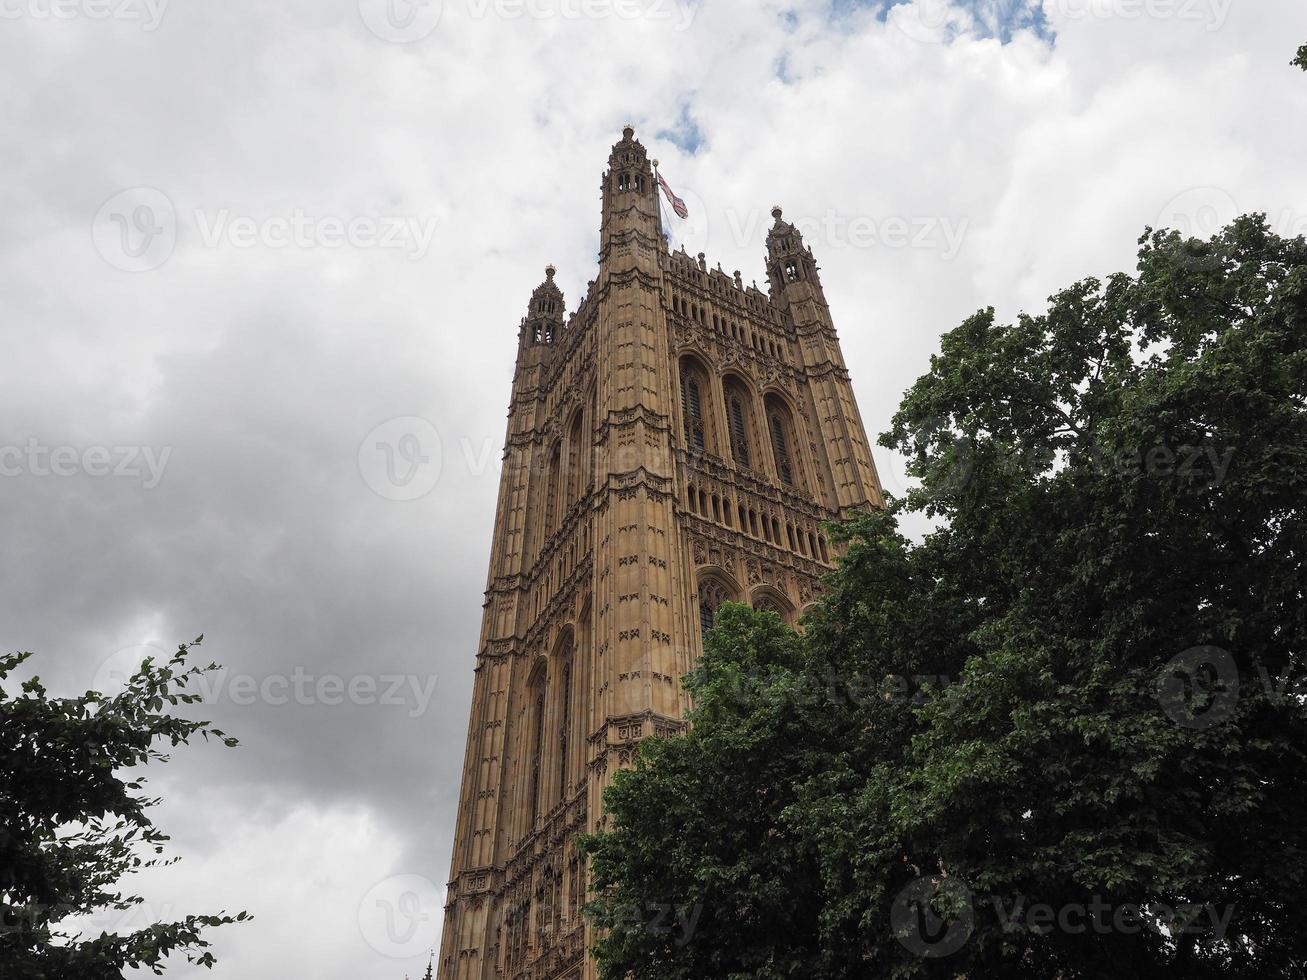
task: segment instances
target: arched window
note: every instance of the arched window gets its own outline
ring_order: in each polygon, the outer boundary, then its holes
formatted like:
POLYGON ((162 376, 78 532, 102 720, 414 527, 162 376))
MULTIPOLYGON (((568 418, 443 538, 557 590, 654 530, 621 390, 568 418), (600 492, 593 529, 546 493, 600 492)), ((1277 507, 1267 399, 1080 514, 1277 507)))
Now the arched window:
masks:
POLYGON ((728 425, 732 456, 737 465, 744 468, 751 468, 751 462, 749 393, 738 380, 731 378, 725 382, 725 394, 728 425))
POLYGON ((547 684, 546 671, 542 668, 537 671, 530 686, 532 710, 534 715, 531 731, 532 742, 529 757, 531 761, 529 797, 530 801, 529 813, 533 822, 540 816, 542 761, 544 746, 547 684))
POLYGON ((574 414, 572 422, 569 428, 567 455, 567 506, 570 507, 581 495, 584 462, 585 456, 583 444, 583 421, 582 412, 579 408, 574 414))
POLYGON ((686 358, 681 361, 681 398, 686 444, 691 451, 703 452, 707 450, 709 443, 704 409, 707 390, 706 376, 692 359, 686 358))
POLYGON ((572 667, 569 650, 566 655, 568 659, 563 664, 560 683, 559 771, 559 801, 564 803, 568 799, 570 782, 570 761, 569 757, 572 720, 572 667))
POLYGON ((542 530, 542 540, 546 539, 557 529, 559 521, 558 507, 561 465, 561 442, 555 442, 550 458, 545 503, 545 514, 542 530))
POLYGON ((801 468, 795 455, 796 441, 792 415, 783 400, 773 394, 766 397, 764 404, 774 463, 778 477, 783 484, 789 486, 801 486, 803 482, 801 478, 801 468))
POLYGON ((731 601, 735 598, 733 594, 723 582, 714 577, 704 577, 700 582, 698 593, 701 634, 704 638, 713 626, 716 613, 724 602, 731 601))

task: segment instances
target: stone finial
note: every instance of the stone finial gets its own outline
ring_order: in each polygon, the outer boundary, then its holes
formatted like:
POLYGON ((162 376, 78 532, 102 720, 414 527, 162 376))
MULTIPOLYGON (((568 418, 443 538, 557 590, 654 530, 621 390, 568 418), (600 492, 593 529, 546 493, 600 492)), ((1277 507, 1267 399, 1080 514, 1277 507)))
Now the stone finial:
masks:
POLYGON ((772 216, 778 223, 781 221, 783 212, 780 206, 774 206, 771 211, 772 216))
POLYGON ((547 265, 545 271, 547 281, 552 282, 557 271, 555 266, 552 264, 547 265))
POLYGON ((634 128, 632 124, 628 122, 623 129, 623 137, 627 140, 632 140, 634 136, 634 128))

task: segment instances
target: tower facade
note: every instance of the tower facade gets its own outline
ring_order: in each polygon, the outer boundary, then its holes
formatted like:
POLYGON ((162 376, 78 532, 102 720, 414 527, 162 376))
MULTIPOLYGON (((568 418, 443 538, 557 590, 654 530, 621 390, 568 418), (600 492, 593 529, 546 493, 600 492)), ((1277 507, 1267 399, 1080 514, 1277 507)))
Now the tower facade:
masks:
POLYGON ((646 150, 627 126, 603 176, 599 271, 570 317, 550 266, 521 323, 439 965, 439 980, 590 980, 586 868, 575 838, 602 827, 601 793, 643 738, 681 732, 689 703, 680 682, 702 651, 702 635, 722 601, 743 601, 797 623, 835 557, 820 525, 884 503, 812 251, 777 208, 767 240, 767 294, 681 251, 671 253, 661 232, 656 181, 646 150))

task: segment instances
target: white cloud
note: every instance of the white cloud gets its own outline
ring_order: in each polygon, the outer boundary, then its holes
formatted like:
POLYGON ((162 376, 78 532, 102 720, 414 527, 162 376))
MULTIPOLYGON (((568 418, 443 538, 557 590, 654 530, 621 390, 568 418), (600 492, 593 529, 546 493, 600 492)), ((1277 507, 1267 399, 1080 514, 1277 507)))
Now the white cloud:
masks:
POLYGON ((245 741, 236 752, 197 747, 173 762, 164 821, 187 860, 150 883, 157 901, 261 910, 257 924, 218 933, 219 978, 389 978, 421 968, 378 955, 350 924, 369 887, 395 873, 445 880, 497 479, 479 447, 501 443, 519 320, 549 261, 574 308, 595 268, 599 173, 627 118, 697 213, 689 242, 749 281, 762 276, 764 230, 772 203, 815 226, 814 246, 867 426, 879 433, 945 331, 985 304, 1009 316, 1078 278, 1130 267, 1143 226, 1177 214, 1200 227, 1225 209, 1268 209, 1287 231, 1304 229, 1307 78, 1287 64, 1307 35, 1307 9, 1295 0, 1209 7, 1206 20, 1127 0, 1046 3, 1056 42, 1019 30, 1009 42, 933 30, 941 11, 924 0, 884 21, 814 0, 705 0, 690 17, 502 17, 473 0, 445 0, 430 34, 407 45, 379 40, 354 2, 168 4, 155 31, 128 20, 0 19, 0 65, 9 103, 0 124, 0 323, 4 332, 2 444, 173 447, 159 486, 84 475, 4 481, 6 646, 40 651, 43 673, 74 690, 88 685, 115 650, 209 634, 203 652, 242 676, 322 672, 439 678, 426 712, 363 704, 213 705, 213 716, 245 741), (91 223, 106 200, 134 187, 157 188, 177 209, 176 247, 154 271, 123 272, 98 252, 91 223), (431 492, 407 503, 373 491, 359 465, 362 440, 380 425, 409 416, 431 421, 441 437, 443 470, 431 492), (417 260, 396 249, 267 242, 268 223, 301 213, 319 220, 391 215, 434 224, 429 248, 417 260), (251 248, 204 241, 195 213, 246 218, 259 232, 251 248), (694 154, 653 136, 686 115, 705 140, 694 154), (941 234, 898 245, 894 228, 963 229, 954 251, 941 234))

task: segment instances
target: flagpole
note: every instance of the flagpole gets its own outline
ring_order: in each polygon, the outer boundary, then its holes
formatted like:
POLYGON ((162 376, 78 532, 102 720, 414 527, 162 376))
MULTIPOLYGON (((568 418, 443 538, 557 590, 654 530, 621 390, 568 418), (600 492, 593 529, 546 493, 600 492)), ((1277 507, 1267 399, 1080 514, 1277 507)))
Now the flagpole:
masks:
POLYGON ((660 230, 660 234, 668 243, 668 250, 670 253, 670 239, 665 230, 665 225, 663 215, 663 207, 662 202, 663 198, 658 171, 659 161, 655 158, 652 162, 654 173, 655 181, 653 190, 658 204, 660 230))

